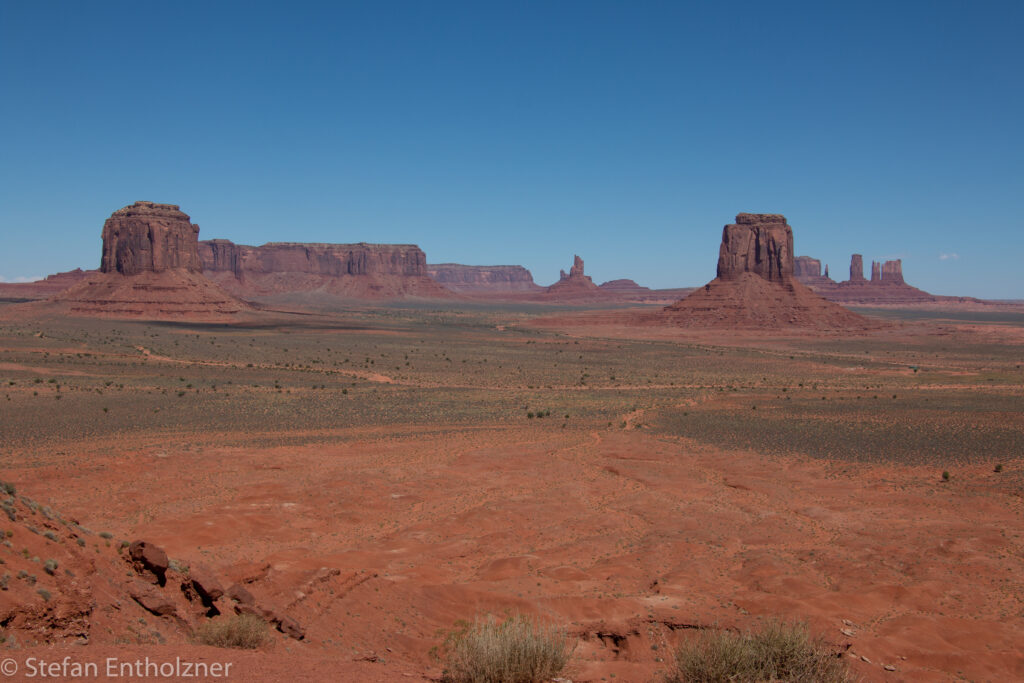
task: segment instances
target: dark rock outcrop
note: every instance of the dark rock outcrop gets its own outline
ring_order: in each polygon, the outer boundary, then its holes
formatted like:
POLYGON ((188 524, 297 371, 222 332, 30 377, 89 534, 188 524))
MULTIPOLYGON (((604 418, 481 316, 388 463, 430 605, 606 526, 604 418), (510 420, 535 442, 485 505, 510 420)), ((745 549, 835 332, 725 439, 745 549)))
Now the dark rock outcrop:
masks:
POLYGON ((240 296, 267 296, 277 294, 320 291, 343 298, 368 299, 411 297, 447 297, 448 292, 428 276, 425 253, 415 245, 296 243, 269 243, 258 247, 235 244, 225 239, 200 242, 199 252, 204 274, 229 291, 240 296))
POLYGON ((543 289, 535 283, 529 270, 520 265, 473 266, 450 263, 443 264, 428 264, 427 269, 429 276, 446 288, 454 292, 468 294, 482 293, 486 294, 510 292, 536 292, 543 289))
POLYGON ((142 540, 136 540, 130 544, 128 551, 129 557, 136 570, 144 575, 148 574, 152 576, 156 583, 162 586, 166 584, 166 575, 169 565, 168 556, 162 548, 142 540))

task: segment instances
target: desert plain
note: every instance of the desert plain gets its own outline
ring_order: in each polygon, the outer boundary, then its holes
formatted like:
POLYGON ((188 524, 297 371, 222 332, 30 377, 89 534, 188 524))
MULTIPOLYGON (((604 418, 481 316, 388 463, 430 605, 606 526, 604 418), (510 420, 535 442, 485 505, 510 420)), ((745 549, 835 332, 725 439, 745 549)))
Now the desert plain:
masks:
POLYGON ((706 629, 743 629, 772 618, 803 621, 864 681, 1022 680, 1024 671, 1024 314, 1010 311, 861 309, 878 328, 842 334, 798 330, 761 332, 629 326, 580 305, 409 301, 298 312, 281 308, 231 322, 147 321, 54 316, 0 321, 2 480, 7 486, 0 570, 4 657, 100 661, 105 657, 231 662, 233 680, 439 680, 438 649, 459 620, 521 611, 564 627, 576 644, 565 678, 575 681, 655 681, 670 667, 674 646, 706 629), (190 568, 246 589, 256 603, 288 620, 259 651, 226 650, 195 644, 188 634, 205 609, 176 588, 190 568), (171 560, 165 588, 146 584, 128 562, 126 546, 137 539, 161 547, 171 560))

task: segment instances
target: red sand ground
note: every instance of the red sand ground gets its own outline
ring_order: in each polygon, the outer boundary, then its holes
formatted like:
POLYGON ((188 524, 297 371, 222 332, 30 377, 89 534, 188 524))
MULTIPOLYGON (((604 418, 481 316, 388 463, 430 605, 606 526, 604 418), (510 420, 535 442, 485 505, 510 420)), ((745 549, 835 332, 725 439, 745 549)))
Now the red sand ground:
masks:
MULTIPOLYGON (((204 445, 172 446, 159 442, 81 444, 74 461, 48 459, 7 470, 20 491, 96 530, 109 529, 118 538, 143 538, 163 546, 173 560, 209 565, 223 580, 246 580, 259 602, 282 607, 307 629, 304 643, 279 637, 267 652, 243 652, 190 645, 180 639, 153 646, 119 645, 117 637, 138 615, 127 607, 95 613, 110 629, 93 628, 90 646, 31 646, 10 653, 20 661, 29 656, 100 661, 106 656, 234 662, 233 680, 333 680, 380 681, 436 679, 441 667, 428 655, 443 629, 483 611, 524 610, 568 624, 579 641, 569 679, 646 681, 665 668, 673 644, 706 626, 748 626, 760 615, 805 619, 847 658, 863 680, 1023 680, 1024 672, 1023 500, 996 486, 990 467, 963 467, 949 484, 938 483, 934 469, 825 462, 724 451, 674 438, 653 438, 638 430, 604 431, 482 427, 342 430, 325 436, 323 445, 256 448, 223 446, 232 434, 205 435, 204 445)), ((631 425, 644 419, 639 413, 622 417, 631 425)))

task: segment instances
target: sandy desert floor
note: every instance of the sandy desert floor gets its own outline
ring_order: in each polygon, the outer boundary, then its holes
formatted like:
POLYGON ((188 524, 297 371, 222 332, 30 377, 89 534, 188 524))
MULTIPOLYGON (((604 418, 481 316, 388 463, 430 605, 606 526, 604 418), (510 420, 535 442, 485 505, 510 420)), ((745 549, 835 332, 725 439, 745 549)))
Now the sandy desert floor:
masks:
POLYGON ((563 625, 578 642, 567 676, 575 681, 657 681, 677 643, 706 628, 744 628, 772 616, 805 621, 865 680, 1024 680, 1024 319, 911 315, 888 329, 852 338, 684 335, 538 322, 536 309, 421 306, 278 318, 246 326, 59 320, 0 324, 1 479, 34 503, 0 527, 11 532, 0 554, 13 577, 0 596, 1 654, 24 664, 26 657, 197 659, 234 663, 233 680, 418 680, 439 678, 442 666, 431 654, 458 620, 519 610, 563 625), (150 614, 128 596, 134 578, 118 542, 138 539, 161 545, 177 566, 206 567, 226 585, 240 581, 260 602, 292 617, 306 632, 301 642, 279 634, 262 650, 247 652, 194 645, 187 636, 191 616, 178 596, 180 621, 150 614), (50 554, 64 572, 34 571, 31 586, 15 573, 50 554))

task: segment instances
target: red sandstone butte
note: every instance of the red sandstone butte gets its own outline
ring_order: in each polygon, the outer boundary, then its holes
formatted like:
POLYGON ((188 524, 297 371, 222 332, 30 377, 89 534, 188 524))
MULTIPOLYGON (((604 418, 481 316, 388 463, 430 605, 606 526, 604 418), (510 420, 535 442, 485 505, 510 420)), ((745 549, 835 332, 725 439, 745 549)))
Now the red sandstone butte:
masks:
POLYGON ((741 328, 864 329, 871 325, 863 317, 820 297, 794 278, 793 233, 785 218, 778 214, 741 214, 736 217, 736 223, 724 226, 718 260, 717 277, 685 298, 666 308, 659 317, 665 322, 686 327, 741 328))
POLYGON ((614 294, 601 290, 584 271, 584 263, 581 257, 574 255, 574 262, 569 272, 561 271, 559 281, 546 288, 542 295, 543 300, 571 301, 604 300, 614 298, 614 294))
POLYGON ((86 276, 77 284, 42 303, 39 310, 54 309, 73 315, 154 318, 227 319, 250 308, 202 276, 198 248, 198 226, 176 205, 140 201, 114 212, 104 225, 102 231, 103 247, 100 271, 86 276))

